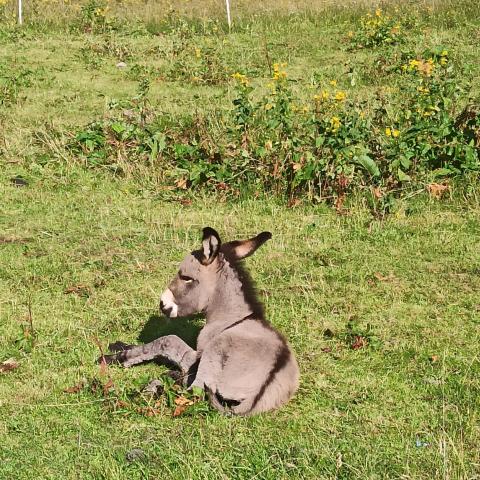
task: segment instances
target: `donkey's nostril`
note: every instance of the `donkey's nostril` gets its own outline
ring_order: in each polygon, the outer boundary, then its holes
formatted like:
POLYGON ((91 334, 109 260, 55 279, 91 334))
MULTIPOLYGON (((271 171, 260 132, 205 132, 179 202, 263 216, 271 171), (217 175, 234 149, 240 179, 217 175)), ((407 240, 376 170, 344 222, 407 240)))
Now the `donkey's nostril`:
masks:
POLYGON ((169 316, 172 311, 173 307, 169 307, 165 305, 163 301, 161 301, 160 304, 160 308, 163 313, 168 316, 169 316))

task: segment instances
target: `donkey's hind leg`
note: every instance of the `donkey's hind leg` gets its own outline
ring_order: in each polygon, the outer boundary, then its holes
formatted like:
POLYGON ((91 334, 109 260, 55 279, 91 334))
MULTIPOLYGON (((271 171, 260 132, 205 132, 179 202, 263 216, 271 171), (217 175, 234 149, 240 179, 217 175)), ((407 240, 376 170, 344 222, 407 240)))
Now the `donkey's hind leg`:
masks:
POLYGON ((168 335, 157 339, 147 344, 135 346, 128 346, 129 348, 124 349, 112 355, 108 355, 100 358, 109 363, 121 363, 124 367, 128 367, 151 360, 159 358, 171 363, 178 367, 182 372, 187 373, 197 360, 197 353, 182 340, 178 337, 174 335, 168 335))

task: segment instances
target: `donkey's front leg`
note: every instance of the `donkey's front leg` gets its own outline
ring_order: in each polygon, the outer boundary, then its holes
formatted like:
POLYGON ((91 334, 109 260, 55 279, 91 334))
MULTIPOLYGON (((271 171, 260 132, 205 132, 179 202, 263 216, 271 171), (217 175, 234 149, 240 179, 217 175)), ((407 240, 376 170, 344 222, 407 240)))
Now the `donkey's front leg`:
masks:
POLYGON ((130 367, 134 365, 158 358, 164 359, 174 364, 184 372, 188 372, 190 368, 195 362, 198 354, 182 340, 178 337, 174 335, 168 335, 157 339, 149 343, 131 347, 112 355, 105 356, 104 359, 107 363, 120 363, 125 367, 130 367))

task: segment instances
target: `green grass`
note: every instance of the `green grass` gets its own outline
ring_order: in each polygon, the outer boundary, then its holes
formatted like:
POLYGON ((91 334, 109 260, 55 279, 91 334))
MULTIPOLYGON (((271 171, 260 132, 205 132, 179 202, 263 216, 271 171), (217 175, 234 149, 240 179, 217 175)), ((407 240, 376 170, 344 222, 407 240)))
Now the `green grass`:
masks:
MULTIPOLYGON (((322 207, 289 209, 272 202, 219 203, 204 197, 187 207, 140 193, 128 182, 74 170, 65 178, 31 178, 28 187, 10 187, 8 179, 17 169, 11 167, 3 171, 1 231, 11 242, 1 244, 2 329, 0 335, 0 359, 17 358, 20 368, 2 376, 0 399, 2 438, 0 472, 1 478, 30 478, 33 470, 38 478, 156 478, 167 475, 174 478, 398 478, 473 478, 478 468, 480 362, 478 358, 480 263, 478 245, 480 205, 423 201, 409 215, 376 222, 362 209, 343 218, 322 207), (159 415, 149 418, 136 413, 137 398, 126 408, 114 407, 114 401, 164 372, 152 364, 129 370, 108 369, 116 388, 105 398, 86 389, 76 395, 62 392, 85 378, 106 381, 95 361, 99 353, 95 338, 104 346, 114 339, 136 342, 147 324, 152 330, 176 331, 175 320, 166 325, 155 318, 159 296, 183 255, 198 244, 200 226, 215 225, 226 239, 245 236, 269 228, 274 239, 248 261, 272 322, 286 334, 297 353, 302 373, 301 388, 293 401, 278 412, 247 419, 223 417, 214 412, 203 415, 172 418, 170 409, 162 406, 159 415), (33 350, 22 348, 21 325, 25 325, 30 305, 36 338, 33 350), (354 332, 370 338, 370 347, 352 350, 348 323, 354 321, 354 332), (124 454, 135 447, 144 449, 147 457, 144 463, 127 464, 124 454), (76 284, 88 287, 89 296, 63 293, 76 284), (429 446, 416 447, 417 440, 429 446)), ((192 332, 181 323, 180 334, 192 332)))
MULTIPOLYGON (((196 111, 221 129, 222 118, 235 95, 230 79, 211 85, 161 76, 172 37, 153 34, 131 23, 115 33, 83 34, 47 24, 27 27, 22 32, 0 24, 0 79, 17 78, 0 108, 0 363, 12 357, 20 364, 16 370, 0 374, 0 479, 148 479, 412 478, 474 479, 480 469, 480 361, 477 350, 480 339, 480 192, 475 177, 452 183, 441 201, 430 197, 422 186, 395 204, 392 215, 383 216, 361 192, 347 201, 342 216, 324 204, 287 206, 282 199, 263 196, 233 201, 203 191, 187 193, 171 189, 168 173, 145 165, 119 176, 104 168, 86 168, 85 160, 66 148, 73 135, 91 121, 109 115, 108 103, 128 101, 137 94, 139 82, 130 68, 135 64, 150 68, 149 106, 175 120, 196 111), (158 299, 183 256, 198 245, 202 226, 215 226, 226 240, 271 230, 274 238, 247 261, 271 321, 288 337, 301 365, 301 386, 295 398, 279 411, 252 418, 226 418, 211 410, 173 418, 171 408, 161 399, 153 417, 144 414, 151 401, 138 394, 147 382, 164 374, 165 368, 150 364, 127 370, 110 367, 106 373, 96 363, 100 348, 115 340, 142 342, 159 335, 176 332, 192 344, 201 322, 165 321, 158 316, 158 299), (125 455, 135 447, 145 451, 144 461, 128 462, 125 455), (368 346, 353 350, 356 335, 368 340, 368 346), (11 179, 21 174, 29 184, 15 187, 11 179), (77 393, 63 392, 81 381, 86 386, 77 393), (118 69, 119 53, 126 56, 127 69, 118 69), (110 378, 114 386, 105 395, 98 383, 105 385, 110 378)), ((270 76, 268 59, 289 62, 288 71, 299 103, 311 94, 306 87, 314 71, 324 83, 334 78, 354 97, 365 101, 390 84, 391 77, 373 76, 378 51, 347 52, 341 43, 361 10, 333 10, 322 15, 312 12, 290 16, 247 17, 230 35, 209 32, 193 36, 200 46, 217 45, 223 66, 248 73, 259 86, 270 76), (358 74, 355 87, 349 86, 347 73, 352 66, 358 74)), ((467 67, 464 80, 470 82, 472 97, 480 93, 477 41, 479 19, 467 7, 442 13, 443 2, 430 16, 423 11, 422 28, 408 38, 408 47, 419 51, 438 44, 451 46, 453 63, 467 67)), ((148 28, 158 32, 161 22, 148 28)))

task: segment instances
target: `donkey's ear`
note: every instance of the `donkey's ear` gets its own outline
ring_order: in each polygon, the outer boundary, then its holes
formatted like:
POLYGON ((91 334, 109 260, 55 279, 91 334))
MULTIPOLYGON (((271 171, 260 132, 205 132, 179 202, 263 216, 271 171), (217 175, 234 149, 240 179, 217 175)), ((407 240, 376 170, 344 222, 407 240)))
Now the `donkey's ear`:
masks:
POLYGON ((221 243, 220 237, 216 231, 209 227, 203 229, 202 245, 203 253, 203 263, 207 265, 211 263, 217 256, 220 249, 221 243))
POLYGON ((247 257, 251 255, 261 246, 268 240, 271 239, 272 235, 270 232, 262 232, 255 237, 247 240, 239 241, 233 241, 225 244, 224 248, 240 260, 247 257))

